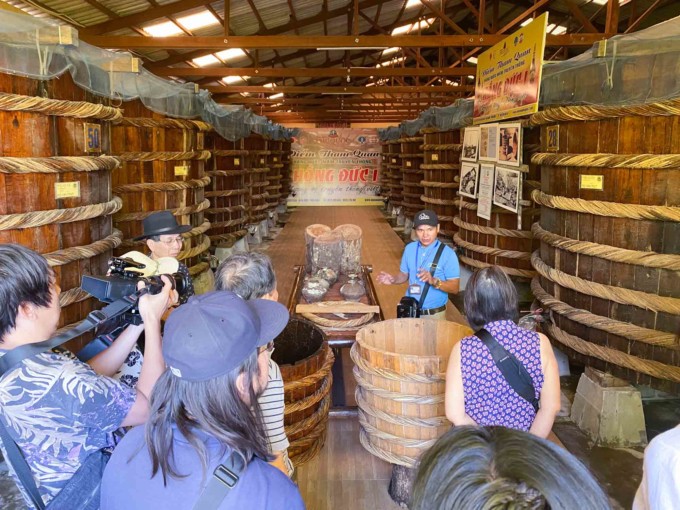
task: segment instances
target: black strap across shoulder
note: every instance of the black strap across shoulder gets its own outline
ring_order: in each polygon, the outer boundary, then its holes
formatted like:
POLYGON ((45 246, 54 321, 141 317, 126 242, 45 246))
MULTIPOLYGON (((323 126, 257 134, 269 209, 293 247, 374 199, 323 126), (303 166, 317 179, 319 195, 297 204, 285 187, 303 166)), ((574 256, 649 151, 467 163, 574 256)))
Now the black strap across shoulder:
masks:
POLYGON ((539 409, 539 401, 535 395, 535 390, 532 379, 530 375, 522 363, 511 353, 502 346, 486 329, 483 328, 475 332, 475 336, 479 338, 489 350, 495 363, 508 383, 517 394, 529 402, 537 413, 539 409))
POLYGON ((218 465, 193 507, 193 510, 216 510, 234 487, 239 480, 246 467, 243 457, 232 450, 229 456, 222 464, 218 465))
MULTIPOLYGON (((440 245, 436 253, 431 266, 430 273, 433 277, 438 265, 439 260, 445 248, 445 244, 440 242, 440 245)), ((420 300, 418 304, 419 309, 422 309, 422 306, 428 293, 430 288, 429 282, 425 284, 420 300)))

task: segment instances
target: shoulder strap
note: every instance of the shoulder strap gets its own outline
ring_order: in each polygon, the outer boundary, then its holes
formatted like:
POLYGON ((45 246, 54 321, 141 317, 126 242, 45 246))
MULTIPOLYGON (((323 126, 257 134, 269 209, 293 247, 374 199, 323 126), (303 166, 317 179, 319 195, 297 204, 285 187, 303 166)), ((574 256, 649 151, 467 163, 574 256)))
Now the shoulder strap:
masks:
POLYGON ((539 408, 539 402, 535 395, 535 389, 530 375, 522 363, 511 353, 502 346, 486 329, 482 328, 474 334, 484 343, 489 350, 495 363, 508 383, 517 394, 529 402, 537 413, 539 408))
POLYGON ((39 510, 44 510, 45 506, 34 479, 29 466, 19 447, 9 433, 0 419, 0 438, 4 446, 7 456, 7 460, 11 466, 34 507, 39 510))
POLYGON ((193 510, 217 510, 223 501, 235 486, 246 467, 246 465, 241 455, 237 454, 232 450, 229 456, 222 464, 218 465, 193 507, 193 510))
MULTIPOLYGON (((440 241, 440 245, 436 253, 431 266, 430 273, 433 277, 435 272, 438 265, 439 260, 445 248, 445 244, 440 241)), ((423 292, 419 301, 419 308, 421 308, 429 291, 430 285, 429 283, 426 283, 424 287, 423 292)))

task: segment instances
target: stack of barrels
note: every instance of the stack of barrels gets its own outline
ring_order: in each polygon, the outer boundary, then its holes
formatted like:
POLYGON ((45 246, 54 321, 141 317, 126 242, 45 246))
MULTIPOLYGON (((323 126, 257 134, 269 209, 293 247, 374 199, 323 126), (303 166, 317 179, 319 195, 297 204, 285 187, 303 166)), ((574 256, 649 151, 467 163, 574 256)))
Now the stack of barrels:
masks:
POLYGON ((541 129, 541 152, 533 156, 533 162, 541 166, 541 187, 531 196, 541 206, 540 220, 533 225, 533 232, 541 248, 532 255, 532 263, 538 275, 532 282, 532 290, 539 301, 552 312, 553 322, 544 328, 548 336, 576 360, 636 383, 650 385, 664 391, 680 393, 680 225, 680 139, 676 136, 680 101, 676 100, 643 105, 570 107, 550 109, 533 115, 530 121, 541 129))
POLYGON ((421 168, 423 161, 423 137, 411 137, 401 139, 400 146, 401 162, 403 207, 405 219, 405 228, 409 233, 413 217, 419 210, 423 209, 422 204, 421 197, 423 193, 423 186, 421 183, 423 179, 423 171, 421 168))
POLYGON ((380 179, 379 179, 381 195, 385 201, 389 202, 391 195, 391 187, 389 181, 389 174, 390 170, 389 165, 392 154, 389 152, 390 148, 389 142, 385 141, 381 143, 380 179))
POLYGON ((276 211, 282 197, 282 186, 281 182, 283 178, 282 169, 284 168, 283 157, 282 142, 275 140, 268 140, 267 145, 268 149, 267 162, 269 169, 266 180, 270 183, 265 188, 268 194, 268 196, 266 200, 269 206, 267 211, 272 212, 276 211))
MULTIPOLYGON (((60 327, 78 323, 100 304, 80 288, 81 278, 84 274, 104 275, 113 249, 121 243, 121 233, 113 229, 112 215, 122 208, 121 199, 112 195, 112 173, 119 165, 119 158, 102 155, 111 153, 109 124, 123 117, 121 110, 99 104, 97 99, 76 86, 68 75, 44 82, 0 73, 0 243, 18 243, 43 254, 55 272, 56 282, 62 289, 60 327)), ((76 353, 83 344, 82 339, 77 339, 69 345, 76 353)))
POLYGON ((208 258, 211 239, 206 235, 211 223, 203 217, 211 202, 205 197, 205 189, 211 181, 205 170, 205 164, 212 154, 205 147, 205 134, 211 130, 211 126, 201 121, 174 119, 149 111, 139 100, 124 104, 125 117, 116 121, 112 129, 111 151, 124 162, 113 178, 114 192, 122 199, 123 207, 114 217, 115 226, 123 233, 124 241, 115 253, 121 254, 136 248, 133 238, 143 234, 142 220, 154 212, 169 211, 176 216, 180 224, 189 225, 193 228, 184 235, 184 245, 178 259, 187 265, 197 292, 211 290, 213 281, 208 258))
POLYGON ((292 180, 291 169, 291 162, 292 144, 290 140, 284 140, 281 145, 282 155, 281 162, 283 165, 281 172, 282 176, 281 181, 281 200, 283 204, 285 204, 292 190, 291 184, 292 180))
POLYGON ((244 141, 244 146, 247 151, 247 178, 245 184, 247 191, 246 195, 247 217, 247 221, 249 225, 256 225, 267 218, 267 209, 269 208, 267 187, 270 184, 266 177, 270 170, 267 164, 267 157, 269 153, 267 149, 267 141, 260 135, 252 132, 244 141))
POLYGON ((243 139, 233 142, 228 141, 212 131, 208 137, 212 155, 209 165, 210 169, 206 174, 212 179, 205 194, 211 203, 210 207, 206 212, 211 224, 209 234, 212 245, 231 247, 237 241, 243 238, 246 234, 245 226, 247 219, 245 180, 247 176, 246 163, 247 152, 244 148, 243 139))
POLYGON ((493 205, 491 212, 491 219, 487 220, 477 215, 477 201, 460 196, 460 213, 453 219, 458 231, 454 236, 454 242, 461 250, 458 256, 461 263, 474 270, 495 265, 499 266, 514 280, 527 283, 534 275, 530 260, 532 251, 537 248, 538 242, 533 239, 531 225, 539 213, 539 209, 531 202, 531 192, 540 185, 540 166, 531 162, 531 157, 538 149, 537 143, 539 134, 537 130, 524 127, 523 133, 522 157, 524 164, 517 168, 522 174, 522 194, 519 203, 519 213, 493 205))
POLYGON ((462 148, 461 130, 441 131, 431 128, 421 130, 424 138, 423 146, 424 162, 421 166, 424 176, 422 183, 424 192, 421 199, 424 206, 437 212, 440 223, 440 235, 451 240, 457 229, 453 222, 458 210, 458 200, 456 196, 459 186, 460 156, 462 148))

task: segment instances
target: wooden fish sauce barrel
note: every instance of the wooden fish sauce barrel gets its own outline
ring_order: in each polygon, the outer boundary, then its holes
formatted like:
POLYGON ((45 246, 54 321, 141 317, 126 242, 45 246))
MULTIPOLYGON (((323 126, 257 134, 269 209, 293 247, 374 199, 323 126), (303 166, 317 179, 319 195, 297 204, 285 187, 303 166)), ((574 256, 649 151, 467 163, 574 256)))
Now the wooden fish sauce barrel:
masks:
MULTIPOLYGON (((210 239, 207 234, 210 224, 204 217, 204 213, 211 205, 205 194, 205 188, 210 182, 210 177, 205 174, 205 163, 211 155, 204 145, 204 134, 212 129, 209 124, 199 121, 168 118, 150 111, 139 100, 124 104, 125 117, 117 121, 112 128, 112 152, 124 162, 114 176, 114 192, 123 199, 123 208, 114 217, 114 223, 123 233, 125 241, 116 251, 117 256, 142 246, 131 239, 142 234, 142 220, 153 213, 160 211, 171 211, 180 224, 191 225, 193 230, 183 235, 184 245, 178 259, 188 266, 191 276, 199 282, 206 280, 206 290, 210 290, 209 265, 205 260, 210 246, 210 239)), ((196 291, 200 292, 203 286, 195 281, 196 291)))
POLYGON ((532 289, 538 300, 552 312, 554 323, 546 325, 545 333, 574 359, 627 380, 680 394, 680 178, 680 140, 676 135, 680 100, 646 105, 569 107, 545 110, 531 117, 532 124, 541 125, 541 152, 534 155, 533 162, 542 166, 542 188, 533 192, 533 198, 541 207, 540 221, 533 225, 533 232, 540 241, 540 251, 533 253, 532 262, 538 274, 532 282, 532 289))
POLYGON ((386 141, 381 143, 380 178, 379 177, 381 195, 386 202, 391 198, 391 188, 389 184, 389 171, 390 157, 393 155, 390 152, 390 143, 386 141))
POLYGON ((416 213, 424 208, 421 199, 423 192, 423 186, 421 183, 423 179, 423 171, 421 168, 424 156, 422 147, 423 143, 423 136, 417 137, 402 138, 400 150, 401 156, 402 190, 404 214, 409 223, 416 213))
POLYGON ((282 186, 281 181, 283 177, 282 171, 284 167, 282 145, 281 141, 273 140, 268 140, 267 145, 269 153, 267 157, 269 172, 266 177, 269 183, 265 188, 268 194, 268 196, 266 200, 269 206, 268 211, 275 211, 282 198, 282 186))
POLYGON ((310 460, 317 455, 325 441, 329 409, 331 404, 332 368, 334 357, 323 332, 308 321, 297 319, 292 319, 275 341, 275 350, 271 357, 279 364, 284 382, 284 398, 286 405, 284 420, 287 435, 290 442, 289 455, 294 464, 298 466, 310 460))
POLYGON ((402 193, 401 174, 400 151, 401 149, 399 140, 391 140, 388 146, 389 156, 387 165, 386 184, 389 189, 389 208, 391 213, 395 216, 398 214, 393 209, 402 207, 402 193))
POLYGON ((371 453, 391 463, 411 468, 415 466, 421 454, 426 450, 451 426, 445 416, 444 401, 446 367, 452 349, 455 343, 472 332, 468 327, 448 321, 434 321, 426 319, 393 319, 371 324, 358 331, 351 355, 355 363, 354 374, 358 385, 356 397, 359 408, 360 438, 362 445, 371 453))
POLYGON ((531 253, 538 248, 538 241, 534 239, 531 230, 531 225, 541 211, 531 200, 531 192, 539 186, 540 176, 540 166, 531 162, 531 157, 538 149, 538 130, 524 128, 522 154, 525 165, 516 169, 522 171, 522 201, 520 199, 521 223, 518 222, 518 213, 493 205, 489 221, 477 215, 477 200, 459 195, 460 209, 453 222, 458 231, 454 236, 454 242, 460 249, 458 256, 461 263, 473 270, 496 265, 500 267, 513 279, 519 281, 529 281, 535 274, 531 262, 531 253))
POLYGON ((246 195, 248 215, 248 224, 256 224, 266 219, 267 215, 266 211, 269 207, 267 200, 269 196, 266 187, 270 184, 266 177, 270 170, 267 164, 267 157, 270 153, 267 149, 267 141, 260 135, 252 132, 244 141, 244 146, 248 153, 247 157, 248 167, 246 186, 248 192, 246 195))
POLYGON ((212 157, 208 162, 210 170, 206 172, 211 181, 207 188, 205 195, 212 203, 206 213, 211 225, 208 232, 212 244, 216 246, 222 245, 231 246, 246 235, 245 225, 247 220, 246 193, 245 181, 247 172, 245 167, 247 151, 243 147, 243 139, 232 143, 213 132, 208 135, 208 142, 211 149, 212 157))
POLYGON ((361 272, 362 230, 359 226, 352 224, 344 224, 336 227, 333 231, 342 234, 342 256, 340 264, 340 272, 343 274, 357 274, 361 272))
POLYGON ((423 179, 421 183, 424 191, 421 200, 426 208, 432 209, 437 213, 440 223, 440 235, 451 239, 457 230, 453 223, 454 217, 458 212, 458 201, 456 194, 459 186, 460 158, 462 147, 461 133, 458 129, 450 131, 439 131, 435 129, 428 128, 422 130, 424 141, 423 146, 424 162, 421 166, 423 173, 423 179))
MULTIPOLYGON (((102 306, 80 288, 81 279, 84 274, 104 275, 111 252, 121 241, 121 233, 112 228, 112 215, 121 208, 121 201, 111 193, 111 174, 120 164, 117 158, 101 155, 110 153, 108 124, 123 115, 119 109, 97 104, 98 99, 75 86, 68 73, 56 80, 44 82, 0 73, 0 243, 19 243, 44 255, 55 272, 57 282, 61 288, 60 303, 62 307, 59 326, 69 326, 82 320, 93 310, 102 306)), ((82 347, 86 339, 79 338, 66 345, 76 352, 82 347)))
POLYGON ((281 161, 283 165, 281 172, 282 176, 281 181, 281 203, 285 204, 292 190, 291 185, 292 180, 291 177, 291 162, 292 142, 289 140, 284 140, 281 146, 282 154, 281 161))

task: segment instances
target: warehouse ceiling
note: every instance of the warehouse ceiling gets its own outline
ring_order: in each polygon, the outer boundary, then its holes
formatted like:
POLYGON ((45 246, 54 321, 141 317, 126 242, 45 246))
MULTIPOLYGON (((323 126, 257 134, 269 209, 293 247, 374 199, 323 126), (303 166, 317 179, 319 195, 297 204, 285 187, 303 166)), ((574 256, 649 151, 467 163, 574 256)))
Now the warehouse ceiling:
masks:
POLYGON ((210 3, 203 0, 4 0, 11 5, 36 16, 58 18, 76 27, 82 40, 104 48, 129 50, 142 59, 146 68, 159 75, 182 81, 193 81, 211 92, 218 103, 243 105, 280 123, 366 122, 396 123, 417 117, 426 107, 451 105, 457 98, 473 96, 476 56, 545 11, 550 13, 545 61, 567 59, 590 48, 594 42, 619 33, 630 33, 680 15, 680 3, 676 0, 230 0, 210 3))

